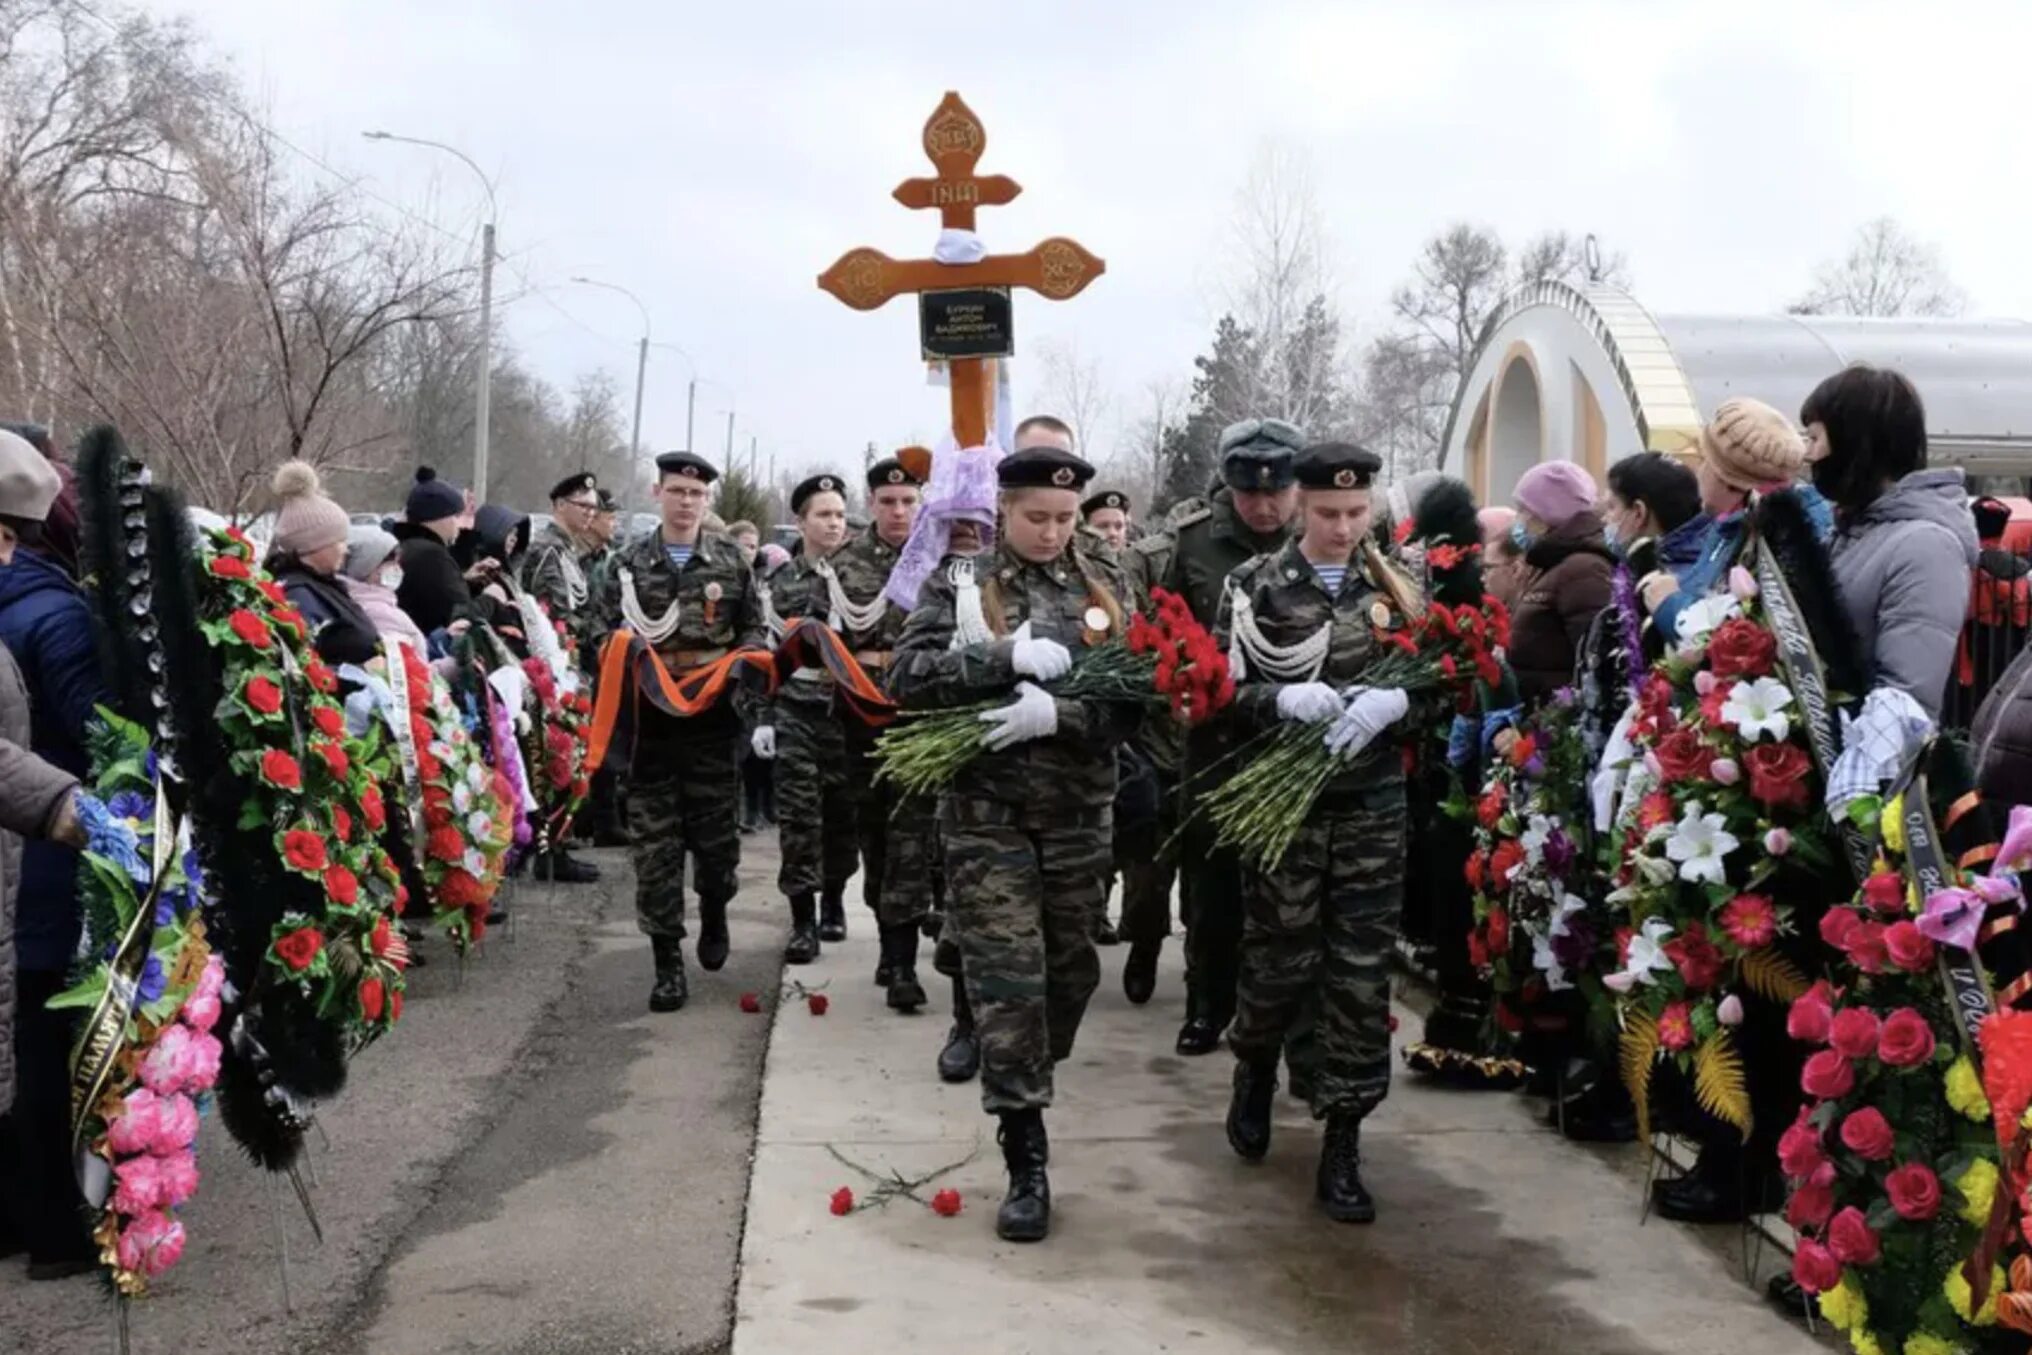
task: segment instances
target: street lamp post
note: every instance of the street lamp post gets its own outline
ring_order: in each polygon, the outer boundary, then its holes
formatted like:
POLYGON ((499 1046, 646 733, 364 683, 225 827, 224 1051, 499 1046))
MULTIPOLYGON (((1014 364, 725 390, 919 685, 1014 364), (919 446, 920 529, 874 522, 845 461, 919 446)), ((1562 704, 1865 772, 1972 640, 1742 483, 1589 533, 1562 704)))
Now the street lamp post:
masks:
POLYGON ((642 334, 638 342, 638 365, 631 436, 631 464, 639 465, 641 454, 641 420, 648 349, 651 341, 651 321, 647 307, 636 294, 624 287, 583 276, 574 276, 571 281, 578 284, 613 291, 624 295, 634 303, 641 315, 643 326, 642 334))
POLYGON ((475 427, 473 489, 476 501, 486 502, 490 424, 492 276, 496 250, 496 224, 498 207, 493 186, 488 177, 468 155, 454 147, 440 142, 371 129, 362 133, 369 140, 399 142, 438 150, 454 156, 468 166, 481 181, 489 202, 488 218, 482 228, 481 261, 481 324, 476 367, 475 427))

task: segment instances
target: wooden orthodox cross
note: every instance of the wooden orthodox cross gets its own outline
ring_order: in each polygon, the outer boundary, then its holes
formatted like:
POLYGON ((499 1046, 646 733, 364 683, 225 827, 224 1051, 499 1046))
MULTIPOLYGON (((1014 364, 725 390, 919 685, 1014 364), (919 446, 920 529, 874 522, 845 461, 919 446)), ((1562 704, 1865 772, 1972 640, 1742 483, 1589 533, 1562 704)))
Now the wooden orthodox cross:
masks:
MULTIPOLYGON (((1024 254, 986 256, 974 262, 949 264, 933 259, 895 260, 867 246, 850 250, 818 277, 818 285, 854 309, 873 310, 899 295, 1002 290, 1006 309, 1006 288, 1025 287, 1055 301, 1075 296, 1106 269, 1103 261, 1069 238, 1051 236, 1024 254)), ((986 146, 986 133, 977 117, 956 92, 948 92, 923 128, 922 144, 936 171, 935 177, 907 179, 892 194, 906 208, 939 210, 944 228, 973 231, 977 207, 1006 205, 1022 191, 1017 183, 1003 175, 978 176, 973 172, 986 146)), ((991 358, 956 356, 949 359, 952 432, 961 448, 986 442, 992 401, 991 358)))

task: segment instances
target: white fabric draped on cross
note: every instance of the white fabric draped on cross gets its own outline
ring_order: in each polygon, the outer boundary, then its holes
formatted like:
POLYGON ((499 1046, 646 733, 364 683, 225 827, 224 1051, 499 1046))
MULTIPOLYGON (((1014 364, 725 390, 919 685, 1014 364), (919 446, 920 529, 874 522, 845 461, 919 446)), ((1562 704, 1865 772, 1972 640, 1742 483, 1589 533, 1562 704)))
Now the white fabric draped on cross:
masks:
POLYGON ((666 611, 657 619, 651 620, 644 612, 636 591, 632 571, 624 567, 619 570, 622 615, 629 628, 649 641, 652 645, 661 643, 675 633, 680 623, 681 599, 674 597, 666 611))
POLYGON ((1252 670, 1268 680, 1287 683, 1316 681, 1322 671, 1330 645, 1331 622, 1324 623, 1316 632, 1292 646, 1279 646, 1270 641, 1257 626, 1249 596, 1230 582, 1224 585, 1230 610, 1231 636, 1228 657, 1230 672, 1237 682, 1246 679, 1252 670))
POLYGON ((819 561, 815 570, 826 582, 828 593, 828 626, 836 631, 851 635, 867 634, 876 629, 886 613, 889 603, 880 591, 866 604, 855 604, 847 595, 830 561, 819 561))
POLYGON ((954 561, 949 569, 949 577, 955 588, 955 628, 950 648, 961 649, 970 645, 991 643, 995 637, 986 620, 973 560, 963 558, 954 561))

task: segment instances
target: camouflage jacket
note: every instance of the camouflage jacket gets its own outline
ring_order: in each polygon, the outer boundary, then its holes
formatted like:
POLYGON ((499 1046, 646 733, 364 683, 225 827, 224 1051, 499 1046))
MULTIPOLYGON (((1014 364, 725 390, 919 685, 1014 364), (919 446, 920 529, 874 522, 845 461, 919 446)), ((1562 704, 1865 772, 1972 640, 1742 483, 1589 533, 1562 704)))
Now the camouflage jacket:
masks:
POLYGON ((552 617, 565 623, 580 644, 583 658, 599 637, 593 624, 592 585, 588 570, 589 556, 554 520, 535 536, 521 561, 520 580, 523 589, 541 601, 552 617))
MULTIPOLYGON (((823 623, 828 621, 829 591, 826 581, 817 568, 817 559, 801 551, 768 581, 771 603, 778 617, 786 623, 803 618, 814 618, 823 623)), ((802 669, 799 675, 786 676, 771 701, 757 701, 752 715, 758 724, 774 724, 778 706, 794 706, 807 715, 825 711, 833 704, 833 681, 819 669, 802 669)), ((837 568, 838 552, 831 559, 837 568)))
MULTIPOLYGON (((1056 734, 995 752, 983 751, 957 777, 950 793, 968 798, 1041 808, 1097 808, 1111 804, 1116 788, 1115 748, 1139 724, 1135 710, 1117 704, 1059 699, 1056 734)), ((898 642, 889 693, 908 709, 924 710, 1006 702, 1022 679, 1012 668, 1013 642, 1006 638, 954 650, 956 557, 949 557, 927 580, 898 642)), ((1121 602, 1127 597, 1126 582, 1117 567, 1076 550, 1045 566, 1025 561, 1004 546, 973 560, 989 627, 1006 637, 1028 621, 1033 637, 1056 639, 1078 655, 1086 645, 1086 615, 1096 604, 1085 575, 1089 575, 1121 602)))
POLYGON ((734 648, 767 644, 758 587, 736 541, 729 537, 701 529, 693 555, 681 572, 670 563, 659 531, 649 532, 616 553, 598 598, 599 638, 625 625, 621 604, 624 576, 631 577, 641 611, 651 622, 663 617, 674 600, 679 606, 679 623, 675 631, 655 646, 674 675, 715 659, 734 648))
MULTIPOLYGON (((1316 680, 1341 689, 1359 682, 1363 670, 1381 654, 1378 630, 1401 630, 1409 621, 1400 603, 1413 595, 1402 574, 1387 580, 1382 575, 1390 568, 1373 549, 1358 550, 1338 594, 1332 596, 1295 541, 1276 552, 1258 557, 1233 572, 1232 587, 1251 602, 1257 627, 1271 644, 1290 647, 1315 634, 1324 623, 1332 626, 1326 658, 1316 680)), ((1376 739, 1329 784, 1329 790, 1349 788, 1360 782, 1402 776, 1401 737, 1433 714, 1414 699, 1410 713, 1389 733, 1376 739)), ((1277 697, 1282 685, 1251 671, 1238 684, 1234 717, 1250 733, 1278 724, 1277 697)), ((1232 604, 1224 597, 1215 628, 1216 639, 1225 652, 1232 634, 1232 604)))
MULTIPOLYGON (((888 544, 872 526, 851 539, 831 560, 847 600, 856 605, 866 605, 881 594, 900 555, 900 548, 888 544)), ((870 631, 845 631, 849 649, 858 656, 891 653, 902 636, 908 614, 892 602, 885 607, 879 621, 870 631)), ((883 675, 871 668, 869 673, 879 681, 883 675)))

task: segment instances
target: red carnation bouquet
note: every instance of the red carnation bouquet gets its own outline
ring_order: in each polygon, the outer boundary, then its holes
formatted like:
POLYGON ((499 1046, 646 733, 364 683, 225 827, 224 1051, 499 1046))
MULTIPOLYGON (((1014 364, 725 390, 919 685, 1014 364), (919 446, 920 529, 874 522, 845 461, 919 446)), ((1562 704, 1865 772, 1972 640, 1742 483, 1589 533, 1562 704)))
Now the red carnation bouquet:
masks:
POLYGON ((496 771, 485 763, 482 744, 465 725, 447 685, 406 645, 399 648, 406 667, 410 734, 414 742, 424 839, 415 845, 416 863, 429 891, 434 918, 461 949, 483 935, 487 916, 502 879, 513 832, 513 813, 498 792, 496 771))
MULTIPOLYGON (((534 699, 534 714, 525 743, 525 764, 531 771, 544 815, 539 829, 553 845, 562 838, 589 795, 590 783, 586 769, 593 705, 582 681, 574 691, 566 691, 548 662, 534 655, 521 662, 534 699)), ((563 624, 554 622, 559 648, 567 672, 576 673, 577 644, 563 624)))

